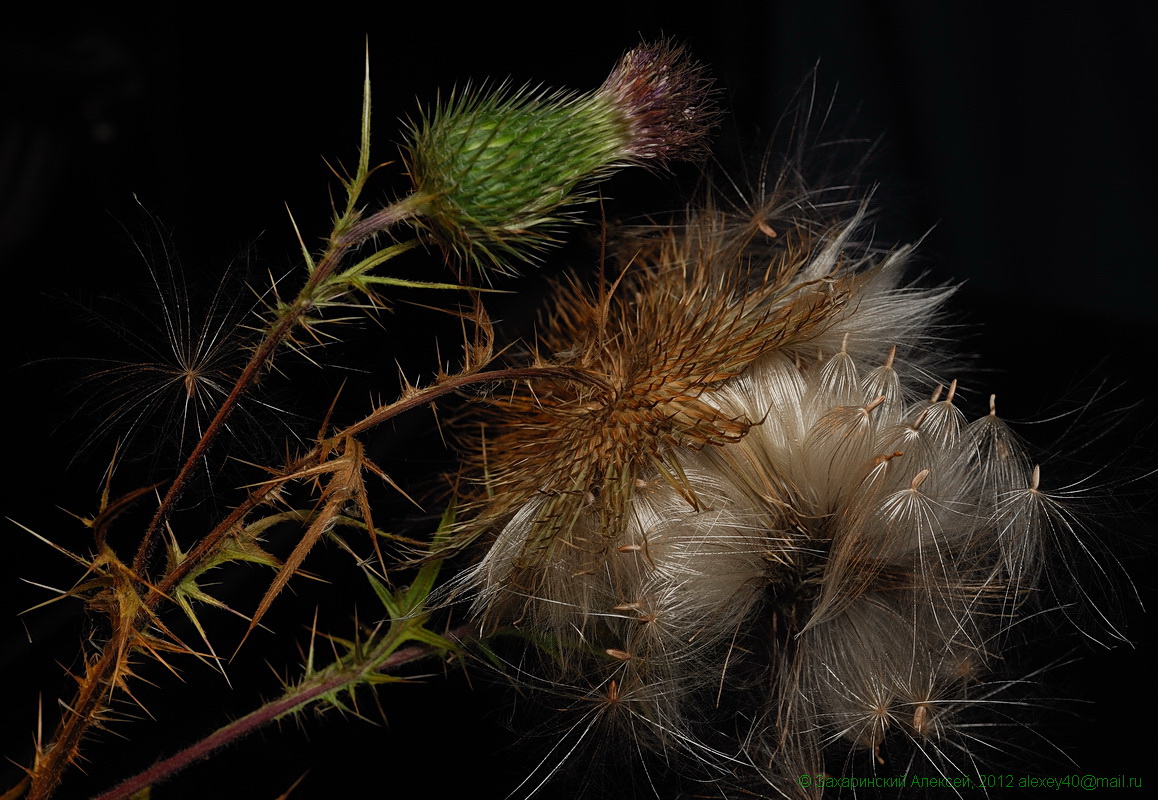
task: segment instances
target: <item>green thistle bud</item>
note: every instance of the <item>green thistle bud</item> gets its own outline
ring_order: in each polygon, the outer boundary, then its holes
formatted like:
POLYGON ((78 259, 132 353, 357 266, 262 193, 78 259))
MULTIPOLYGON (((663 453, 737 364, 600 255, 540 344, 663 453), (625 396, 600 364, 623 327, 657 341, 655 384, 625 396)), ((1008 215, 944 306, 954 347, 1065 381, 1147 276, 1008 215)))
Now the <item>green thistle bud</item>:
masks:
POLYGON ((582 190, 629 163, 664 166, 672 160, 697 156, 716 116, 711 87, 700 66, 687 58, 682 49, 663 42, 634 49, 624 56, 600 89, 586 94, 525 89, 456 94, 412 127, 407 157, 421 216, 418 220, 444 248, 471 265, 505 270, 504 259, 523 260, 533 251, 552 242, 567 213, 560 208, 586 200, 582 190))

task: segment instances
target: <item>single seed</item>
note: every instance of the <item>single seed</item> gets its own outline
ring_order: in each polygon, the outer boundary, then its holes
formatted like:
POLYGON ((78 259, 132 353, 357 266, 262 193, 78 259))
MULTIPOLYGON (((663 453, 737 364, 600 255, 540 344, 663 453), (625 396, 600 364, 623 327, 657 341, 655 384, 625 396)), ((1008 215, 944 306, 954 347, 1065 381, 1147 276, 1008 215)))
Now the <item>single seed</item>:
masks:
POLYGON ((915 475, 911 483, 911 491, 917 491, 922 484, 930 474, 930 470, 926 468, 915 475))
POLYGON ((920 735, 925 735, 928 722, 928 707, 926 703, 921 703, 917 705, 913 715, 912 725, 916 733, 920 735))

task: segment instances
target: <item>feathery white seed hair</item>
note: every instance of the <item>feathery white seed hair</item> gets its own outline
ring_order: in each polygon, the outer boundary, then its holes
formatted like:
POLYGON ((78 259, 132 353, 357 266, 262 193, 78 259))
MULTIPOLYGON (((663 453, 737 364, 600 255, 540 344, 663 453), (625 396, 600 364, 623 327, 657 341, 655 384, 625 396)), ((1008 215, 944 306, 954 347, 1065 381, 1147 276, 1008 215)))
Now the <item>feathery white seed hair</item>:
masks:
POLYGON ((717 772, 749 772, 786 794, 814 796, 792 776, 818 773, 848 751, 866 747, 879 760, 884 742, 894 735, 935 759, 953 752, 952 715, 976 695, 1024 599, 1038 584, 1051 502, 1039 489, 1039 474, 990 402, 989 413, 969 423, 957 406, 956 383, 931 389, 939 358, 931 346, 938 308, 952 290, 905 287, 901 279, 910 248, 879 254, 857 242, 865 211, 840 222, 811 217, 806 197, 782 197, 744 218, 709 208, 686 223, 630 242, 632 263, 621 280, 590 298, 577 289, 561 293, 534 362, 585 371, 602 389, 564 380, 535 382, 490 402, 485 484, 464 536, 487 539, 485 553, 457 585, 473 597, 473 611, 489 629, 518 628, 553 653, 544 663, 547 683, 589 697, 607 723, 625 725, 647 748, 685 752, 717 772))

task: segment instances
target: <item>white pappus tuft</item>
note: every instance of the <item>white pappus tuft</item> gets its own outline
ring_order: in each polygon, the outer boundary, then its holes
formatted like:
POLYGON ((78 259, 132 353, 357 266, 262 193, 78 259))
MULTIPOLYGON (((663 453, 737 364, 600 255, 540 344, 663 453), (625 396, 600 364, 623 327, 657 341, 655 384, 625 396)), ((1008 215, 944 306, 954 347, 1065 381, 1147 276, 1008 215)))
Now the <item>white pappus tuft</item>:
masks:
MULTIPOLYGON (((480 487, 461 540, 480 544, 481 558, 457 583, 486 631, 514 630, 537 644, 545 655, 522 666, 524 678, 570 697, 578 718, 553 754, 560 758, 602 724, 627 732, 635 749, 657 752, 690 776, 785 796, 820 796, 796 777, 927 757, 938 774, 963 774, 977 766, 962 714, 1005 703, 994 673, 1058 543, 1059 502, 1044 494, 1042 473, 998 414, 995 399, 973 420, 962 410, 959 386, 940 377, 948 357, 938 352, 938 311, 952 289, 911 287, 903 282, 911 247, 882 252, 863 242, 865 207, 821 203, 781 182, 756 208, 740 213, 707 205, 680 224, 624 234, 620 278, 589 293, 574 286, 559 290, 531 362, 583 377, 537 379, 485 400, 486 436, 475 460, 480 487)), ((545 780, 559 766, 545 763, 538 776, 545 780)))

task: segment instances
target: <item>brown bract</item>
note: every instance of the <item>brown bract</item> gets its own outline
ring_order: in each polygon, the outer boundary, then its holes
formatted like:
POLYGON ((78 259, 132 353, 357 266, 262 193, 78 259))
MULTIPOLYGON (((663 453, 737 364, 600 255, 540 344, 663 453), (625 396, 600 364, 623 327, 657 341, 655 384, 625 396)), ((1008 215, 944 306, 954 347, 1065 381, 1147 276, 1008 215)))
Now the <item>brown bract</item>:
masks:
POLYGON ((519 563, 532 593, 535 571, 545 561, 557 560, 559 548, 585 550, 592 570, 608 551, 620 546, 624 514, 643 475, 660 475, 695 508, 699 506, 695 490, 682 474, 676 451, 736 443, 760 420, 730 415, 701 398, 743 372, 758 358, 776 349, 798 356, 806 351, 808 342, 840 318, 854 286, 865 273, 836 273, 812 280, 801 280, 801 269, 818 238, 797 227, 792 234, 774 238, 761 216, 729 233, 725 215, 707 210, 685 225, 631 238, 624 250, 626 265, 618 280, 599 286, 594 294, 574 284, 561 289, 538 337, 535 364, 585 372, 593 381, 536 380, 488 400, 486 445, 480 449, 476 464, 488 477, 488 498, 478 502, 474 531, 495 526, 532 502, 538 510, 519 563), (593 511, 599 515, 593 540, 591 524, 575 525, 582 515, 590 520, 593 511))

